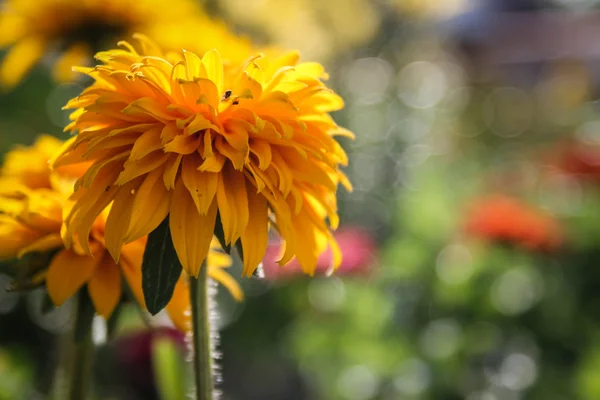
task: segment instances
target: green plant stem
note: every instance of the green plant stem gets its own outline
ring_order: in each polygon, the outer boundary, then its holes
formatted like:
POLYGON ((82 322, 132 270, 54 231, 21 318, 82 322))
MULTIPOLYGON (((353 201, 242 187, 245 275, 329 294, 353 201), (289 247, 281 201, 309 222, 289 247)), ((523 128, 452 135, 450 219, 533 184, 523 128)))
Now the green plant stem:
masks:
POLYGON ((80 291, 79 295, 80 299, 77 306, 75 322, 75 327, 79 327, 83 324, 89 324, 83 336, 79 338, 74 337, 72 341, 71 358, 69 361, 68 382, 68 400, 84 400, 88 398, 89 394, 91 379, 93 351, 92 333, 91 324, 93 320, 89 318, 88 313, 84 304, 85 300, 81 298, 88 295, 80 291))
POLYGON ((108 320, 106 325, 107 341, 112 341, 116 336, 119 322, 119 318, 121 314, 122 310, 122 304, 118 304, 108 320))
POLYGON ((214 385, 213 378, 213 360, 211 352, 211 341, 209 291, 206 262, 201 266, 198 278, 190 277, 190 296, 192 312, 193 341, 193 353, 194 377, 196 393, 196 400, 213 400, 214 385))

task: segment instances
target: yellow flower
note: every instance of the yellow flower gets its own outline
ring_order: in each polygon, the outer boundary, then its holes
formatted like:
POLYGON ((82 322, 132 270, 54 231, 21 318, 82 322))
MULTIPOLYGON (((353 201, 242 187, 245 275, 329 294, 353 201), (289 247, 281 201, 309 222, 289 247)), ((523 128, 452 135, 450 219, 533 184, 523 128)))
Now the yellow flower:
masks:
MULTIPOLYGON (((75 163, 65 168, 60 168, 51 173, 48 164, 49 155, 57 152, 63 143, 51 136, 42 136, 31 148, 20 148, 8 154, 0 179, 3 189, 0 193, 0 258, 8 259, 36 252, 52 252, 53 255, 48 268, 34 278, 40 282, 45 281, 49 296, 56 305, 61 305, 85 284, 98 314, 108 319, 122 296, 122 276, 139 302, 144 307, 141 279, 141 264, 147 237, 141 237, 123 247, 121 259, 116 263, 106 250, 104 234, 108 209, 103 211, 93 222, 89 237, 89 254, 76 246, 65 250, 61 237, 62 215, 71 206, 68 197, 72 192, 73 181, 85 172, 90 163, 75 163), (28 163, 25 168, 20 162, 28 163)), ((179 279, 173 298, 166 308, 175 325, 182 329, 187 329, 189 299, 186 279, 179 279)), ((224 284, 238 299, 243 295, 233 279, 221 269, 230 265, 229 258, 225 254, 214 251, 209 254, 209 275, 224 284)))
MULTIPOLYGON (((359 45, 367 43, 378 33, 381 16, 378 11, 378 3, 371 0, 255 0, 221 0, 219 4, 229 20, 236 24, 260 33, 267 37, 270 43, 286 48, 300 49, 307 57, 323 60, 359 45)), ((221 52, 221 47, 216 46, 221 52)))
POLYGON ((31 68, 48 52, 57 52, 58 56, 54 64, 53 72, 56 80, 67 81, 72 78, 71 66, 86 64, 94 52, 99 50, 102 44, 136 32, 155 34, 168 40, 165 45, 175 44, 178 50, 181 46, 171 42, 175 39, 185 37, 195 37, 197 45, 196 50, 203 52, 212 48, 213 42, 226 43, 234 50, 238 45, 236 36, 223 29, 222 24, 208 19, 195 1, 190 0, 7 0, 0 9, 0 48, 11 47, 0 68, 0 83, 9 87, 16 85, 31 68))
MULTIPOLYGON (((19 183, 30 189, 45 188, 51 187, 48 161, 60 147, 62 143, 60 140, 51 136, 44 135, 39 138, 33 146, 19 146, 5 156, 4 163, 0 168, 0 180, 4 181, 9 180, 19 183)), ((70 175, 68 171, 62 168, 60 172, 63 175, 70 175)), ((6 190, 8 185, 0 185, 0 190, 6 190)), ((71 176, 77 177, 77 169, 70 174, 76 174, 71 176)))
POLYGON ((220 21, 211 19, 200 12, 193 16, 182 20, 175 20, 170 23, 156 24, 145 32, 139 31, 153 38, 157 38, 157 44, 166 49, 176 51, 175 56, 180 55, 180 48, 202 55, 207 51, 215 48, 219 49, 225 63, 240 64, 255 52, 251 42, 248 38, 234 34, 229 26, 220 21))
POLYGON ((446 0, 442 2, 434 0, 388 0, 397 11, 412 17, 422 18, 443 19, 449 19, 465 11, 469 6, 468 0, 446 0))
POLYGON ((70 246, 79 245, 91 251, 86 244, 93 222, 102 209, 114 200, 106 225, 107 247, 115 259, 119 259, 121 246, 151 232, 169 215, 170 229, 176 251, 185 270, 195 277, 207 253, 219 213, 225 243, 242 242, 245 275, 251 275, 265 254, 269 223, 274 224, 286 243, 280 264, 285 264, 295 255, 305 272, 313 275, 319 254, 330 246, 334 255, 333 266, 340 265, 341 254, 326 221, 334 228, 338 225, 336 190, 340 182, 350 189, 350 184, 338 167, 347 163, 347 156, 333 135, 352 133, 337 126, 327 112, 343 108, 343 100, 323 84, 321 79, 326 77, 322 66, 316 63, 298 63, 298 53, 289 53, 279 57, 254 57, 242 65, 224 70, 220 55, 215 49, 201 57, 184 51, 180 62, 172 64, 165 59, 159 48, 145 37, 139 37, 142 50, 139 54, 129 43, 122 43, 125 48, 100 53, 96 56, 104 65, 78 69, 95 79, 95 83, 69 102, 66 108, 75 108, 66 131, 79 131, 53 163, 57 168, 82 160, 95 163, 76 184, 75 205, 66 218, 65 241, 70 246))

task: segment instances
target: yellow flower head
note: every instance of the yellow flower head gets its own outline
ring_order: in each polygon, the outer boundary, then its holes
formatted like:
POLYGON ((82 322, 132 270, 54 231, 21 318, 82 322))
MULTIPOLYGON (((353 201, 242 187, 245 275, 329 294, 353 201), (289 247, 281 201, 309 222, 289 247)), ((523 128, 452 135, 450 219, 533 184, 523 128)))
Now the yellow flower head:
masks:
POLYGON ((211 50, 201 58, 184 50, 181 62, 169 63, 156 45, 140 36, 142 51, 138 53, 129 43, 123 43, 124 49, 99 53, 100 67, 79 69, 95 79, 95 83, 69 102, 66 108, 75 108, 66 131, 79 131, 54 162, 56 168, 85 159, 94 164, 77 183, 73 198, 75 205, 67 216, 65 240, 69 246, 80 245, 85 248, 93 222, 102 209, 114 200, 106 225, 107 247, 115 259, 119 259, 121 246, 151 232, 169 215, 171 233, 176 251, 185 270, 196 277, 207 253, 219 214, 225 242, 231 245, 240 239, 243 248, 244 274, 251 274, 265 255, 269 223, 273 223, 286 242, 280 265, 295 256, 308 274, 314 273, 319 254, 330 246, 334 255, 333 266, 339 265, 342 256, 326 221, 334 228, 338 225, 335 190, 340 182, 350 189, 350 184, 338 167, 347 163, 347 156, 333 135, 351 133, 337 126, 328 113, 343 108, 343 100, 322 83, 325 74, 322 66, 316 63, 298 63, 298 55, 292 52, 279 57, 254 57, 240 66, 224 69, 219 52, 211 50))
POLYGON ((234 51, 249 45, 223 28, 222 24, 210 20, 198 6, 197 1, 188 0, 8 0, 0 6, 0 48, 11 47, 0 68, 0 84, 10 87, 16 85, 31 68, 46 53, 52 51, 60 54, 54 65, 54 77, 61 81, 69 81, 72 77, 71 65, 86 64, 94 52, 100 49, 102 44, 130 34, 134 32, 142 32, 165 38, 167 47, 183 37, 196 37, 197 50, 203 52, 211 48, 213 42, 227 44, 234 51))
POLYGON ((21 181, 26 186, 30 188, 35 188, 50 187, 49 176, 48 160, 53 156, 53 152, 60 148, 60 141, 54 137, 48 136, 43 136, 38 139, 34 145, 30 147, 22 146, 16 148, 5 156, 4 163, 0 170, 0 176, 4 179, 13 179, 17 181, 21 181))
MULTIPOLYGON (((106 250, 104 235, 106 220, 106 211, 94 219, 89 236, 89 253, 85 253, 76 246, 65 250, 61 237, 62 215, 70 206, 68 198, 72 191, 74 180, 85 172, 90 163, 74 163, 66 169, 60 168, 51 173, 48 165, 49 155, 61 150, 62 142, 49 136, 42 136, 31 148, 19 148, 8 154, 0 179, 3 189, 0 193, 0 258, 6 259, 23 256, 29 253, 49 252, 53 254, 48 268, 33 279, 40 282, 45 280, 49 296, 56 305, 61 305, 85 284, 98 314, 109 317, 122 296, 122 278, 123 276, 139 303, 144 306, 141 278, 141 267, 146 238, 142 237, 123 247, 121 259, 116 263, 106 250), (19 165, 19 161, 28 163, 29 168, 19 165)), ((166 308, 176 326, 182 329, 187 328, 188 290, 186 279, 181 279, 177 286, 172 300, 166 308)), ((228 255, 214 251, 209 254, 209 275, 225 284, 235 296, 240 297, 241 293, 234 280, 221 269, 230 265, 228 255)))

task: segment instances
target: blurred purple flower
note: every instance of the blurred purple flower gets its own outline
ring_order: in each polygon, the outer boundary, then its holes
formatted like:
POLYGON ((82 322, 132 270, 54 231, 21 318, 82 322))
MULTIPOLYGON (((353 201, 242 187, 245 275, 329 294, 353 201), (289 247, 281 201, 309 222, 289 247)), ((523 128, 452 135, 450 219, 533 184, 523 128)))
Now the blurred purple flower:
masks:
POLYGON ((129 400, 136 399, 152 400, 159 398, 155 384, 156 380, 154 376, 152 362, 153 341, 159 338, 169 338, 179 346, 183 355, 185 351, 185 339, 183 333, 173 328, 160 327, 152 329, 139 331, 120 337, 109 345, 101 355, 104 360, 98 363, 102 366, 100 382, 105 390, 109 390, 106 394, 118 399, 125 398, 129 400))

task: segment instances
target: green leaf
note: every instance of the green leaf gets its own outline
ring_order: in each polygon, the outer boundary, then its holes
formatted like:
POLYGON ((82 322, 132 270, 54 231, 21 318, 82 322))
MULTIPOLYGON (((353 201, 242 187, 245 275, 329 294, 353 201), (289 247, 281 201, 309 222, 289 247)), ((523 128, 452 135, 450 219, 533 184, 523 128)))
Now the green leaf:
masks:
POLYGON ((150 233, 144 254, 142 268, 142 288, 147 308, 150 313, 154 315, 163 309, 168 303, 172 297, 175 286, 182 272, 182 266, 177 255, 173 244, 169 226, 169 218, 167 217, 154 231, 150 233))

